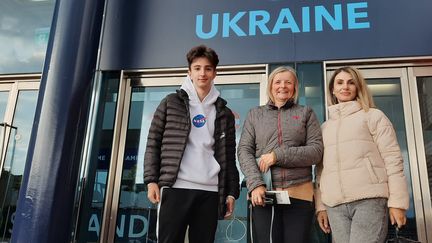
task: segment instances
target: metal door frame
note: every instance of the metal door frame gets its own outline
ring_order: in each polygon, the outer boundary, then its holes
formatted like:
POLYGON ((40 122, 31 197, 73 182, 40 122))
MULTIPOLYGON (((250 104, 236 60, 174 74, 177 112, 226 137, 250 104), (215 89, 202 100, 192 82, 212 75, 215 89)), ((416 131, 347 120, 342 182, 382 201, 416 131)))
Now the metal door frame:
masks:
MULTIPOLYGON (((426 156, 424 142, 420 108, 417 85, 417 77, 426 77, 424 76, 432 77, 432 66, 427 66, 423 67, 408 67, 408 72, 409 86, 412 105, 413 118, 415 138, 415 142, 417 149, 418 166, 419 170, 421 191, 423 200, 424 217, 425 223, 425 229, 432 229, 432 211, 431 192, 429 186, 429 182, 428 177, 426 156)), ((432 230, 427 230, 427 236, 428 242, 432 242, 432 230)))
MULTIPOLYGON (((0 75, 0 91, 8 91, 8 97, 5 111, 3 120, 0 122, 4 124, 1 129, 3 130, 2 138, 3 142, 0 149, 0 176, 1 178, 4 167, 10 139, 16 139, 14 138, 10 138, 11 134, 12 128, 17 128, 13 126, 13 121, 15 114, 20 91, 30 90, 34 90, 39 91, 40 79, 40 75, 34 74, 36 75, 27 74, 29 75, 0 75)), ((5 232, 0 232, 0 237, 2 240, 5 232)), ((8 219, 6 216, 5 223, 6 228, 8 219)))
POLYGON ((4 78, 0 76, 0 91, 9 91, 9 94, 5 112, 4 120, 0 122, 3 122, 9 125, 4 127, 4 136, 6 139, 3 144, 3 146, 0 150, 2 152, 0 155, 0 177, 3 170, 5 157, 7 151, 7 147, 9 143, 10 132, 10 126, 12 126, 14 116, 18 99, 19 92, 25 90, 39 90, 39 86, 40 82, 37 78, 39 76, 31 76, 30 80, 24 80, 20 79, 14 80, 1 80, 4 78))

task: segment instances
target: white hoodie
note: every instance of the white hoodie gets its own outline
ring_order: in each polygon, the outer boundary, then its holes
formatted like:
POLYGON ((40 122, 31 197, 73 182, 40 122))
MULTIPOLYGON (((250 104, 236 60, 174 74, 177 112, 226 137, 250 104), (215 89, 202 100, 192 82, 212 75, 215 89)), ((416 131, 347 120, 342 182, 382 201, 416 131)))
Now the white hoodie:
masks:
POLYGON ((189 76, 187 76, 181 87, 189 95, 189 105, 191 124, 191 129, 188 140, 181 162, 179 171, 176 182, 173 186, 175 188, 181 188, 194 189, 218 192, 218 174, 220 170, 220 166, 214 157, 214 152, 213 148, 214 142, 214 123, 216 116, 216 109, 214 104, 220 94, 212 84, 211 89, 205 98, 201 102, 189 76))

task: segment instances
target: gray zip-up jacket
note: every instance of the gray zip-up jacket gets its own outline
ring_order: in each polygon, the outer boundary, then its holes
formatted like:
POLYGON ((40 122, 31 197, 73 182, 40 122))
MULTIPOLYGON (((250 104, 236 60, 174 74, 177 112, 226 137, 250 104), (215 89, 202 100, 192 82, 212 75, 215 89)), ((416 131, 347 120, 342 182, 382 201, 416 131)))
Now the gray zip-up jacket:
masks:
POLYGON ((312 180, 312 165, 320 162, 323 154, 323 145, 320 125, 313 111, 310 107, 298 105, 291 100, 279 109, 270 102, 266 105, 254 108, 250 110, 245 121, 241 137, 238 148, 238 156, 241 169, 245 176, 248 190, 250 192, 257 187, 265 184, 256 161, 261 155, 273 151, 275 151, 277 163, 271 167, 272 181, 273 187, 284 188, 312 180))

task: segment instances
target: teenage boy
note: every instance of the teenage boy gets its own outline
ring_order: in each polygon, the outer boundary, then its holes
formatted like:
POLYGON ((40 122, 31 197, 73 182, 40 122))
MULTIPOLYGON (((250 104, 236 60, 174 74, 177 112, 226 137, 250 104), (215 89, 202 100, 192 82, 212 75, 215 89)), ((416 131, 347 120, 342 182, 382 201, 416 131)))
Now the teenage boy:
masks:
POLYGON ((219 60, 215 51, 203 45, 191 49, 187 54, 188 67, 188 74, 180 89, 175 93, 167 95, 161 102, 154 114, 149 132, 144 163, 144 179, 148 189, 148 198, 153 203, 158 203, 158 210, 157 233, 159 243, 177 243, 184 242, 185 233, 188 226, 188 237, 190 243, 213 243, 218 220, 232 215, 235 202, 239 195, 239 176, 235 160, 235 121, 231 110, 226 106, 227 102, 219 96, 220 94, 214 85, 213 81, 216 76, 216 70, 219 60))

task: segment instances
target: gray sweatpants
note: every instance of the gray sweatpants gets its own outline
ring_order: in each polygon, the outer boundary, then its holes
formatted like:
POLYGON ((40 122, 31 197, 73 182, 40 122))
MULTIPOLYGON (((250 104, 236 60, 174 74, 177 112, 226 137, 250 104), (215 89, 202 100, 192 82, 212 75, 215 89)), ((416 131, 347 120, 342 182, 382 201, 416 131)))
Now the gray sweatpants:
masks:
POLYGON ((372 199, 365 199, 343 204, 333 207, 327 207, 328 216, 332 233, 332 236, 336 243, 381 243, 385 241, 388 229, 388 215, 387 198, 374 198, 372 199))

